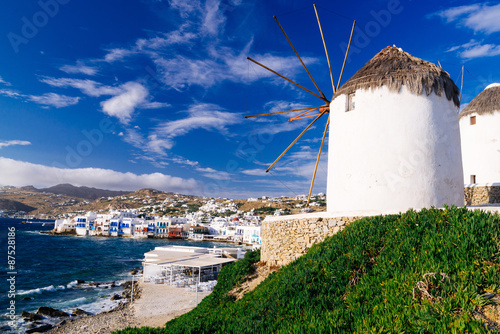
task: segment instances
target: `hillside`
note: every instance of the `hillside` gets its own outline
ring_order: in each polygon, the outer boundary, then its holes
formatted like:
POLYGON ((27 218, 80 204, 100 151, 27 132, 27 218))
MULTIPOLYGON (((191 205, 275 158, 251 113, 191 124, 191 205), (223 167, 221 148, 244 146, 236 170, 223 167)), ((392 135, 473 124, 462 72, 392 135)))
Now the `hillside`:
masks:
POLYGON ((252 273, 257 254, 249 252, 246 258, 224 268, 213 293, 204 299, 196 309, 167 323, 165 328, 126 329, 117 333, 335 333, 487 333, 499 325, 499 310, 493 301, 500 301, 500 216, 464 209, 451 208, 443 210, 433 209, 388 216, 367 217, 351 224, 341 232, 312 247, 307 254, 272 274, 252 291, 237 301, 229 293, 252 273))
MULTIPOLYGON (((139 209, 140 213, 160 216, 164 215, 175 216, 182 216, 188 211, 192 213, 209 200, 204 197, 166 192, 153 189, 141 189, 134 192, 120 191, 114 191, 85 187, 76 187, 69 184, 62 184, 49 188, 37 189, 32 186, 19 187, 7 186, 0 187, 0 199, 18 202, 30 207, 28 214, 38 218, 63 218, 69 215, 81 214, 86 211, 103 212, 111 210, 132 209, 139 209), (100 196, 93 200, 88 198, 92 198, 100 196)), ((249 211, 254 210, 255 214, 263 217, 274 214, 277 209, 281 209, 282 214, 289 214, 300 213, 304 206, 305 202, 302 198, 267 198, 248 200, 244 199, 232 200, 221 198, 211 200, 223 206, 233 203, 237 206, 228 211, 220 214, 225 215, 234 214, 236 210, 249 211)), ((312 199, 316 205, 312 211, 325 211, 326 207, 324 196, 315 195, 312 199)), ((16 216, 17 210, 9 210, 9 216, 16 216)))
POLYGON ((29 212, 35 210, 35 208, 24 204, 20 202, 6 199, 1 199, 0 197, 0 210, 3 211, 20 211, 29 212))
POLYGON ((82 186, 81 187, 77 187, 70 184, 60 184, 52 187, 39 189, 38 191, 69 196, 69 197, 73 197, 90 200, 94 200, 101 197, 112 197, 124 195, 130 193, 130 191, 116 191, 100 189, 82 186))

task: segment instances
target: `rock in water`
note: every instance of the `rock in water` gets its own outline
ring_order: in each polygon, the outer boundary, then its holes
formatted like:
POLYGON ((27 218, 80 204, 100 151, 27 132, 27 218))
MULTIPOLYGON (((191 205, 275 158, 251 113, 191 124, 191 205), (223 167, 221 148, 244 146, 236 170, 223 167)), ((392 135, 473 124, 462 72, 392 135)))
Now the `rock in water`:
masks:
POLYGON ((84 316, 91 315, 92 313, 82 310, 78 308, 77 308, 73 311, 72 316, 84 316))
POLYGON ((122 299, 122 297, 116 294, 114 294, 110 299, 111 301, 118 300, 122 299))
POLYGON ((36 313, 38 315, 42 315, 52 317, 69 317, 69 314, 68 314, 64 312, 50 307, 42 306, 43 307, 39 307, 36 313))
POLYGON ((25 334, 26 333, 38 333, 47 331, 53 328, 53 326, 49 324, 44 324, 44 325, 26 330, 25 334))
POLYGON ((35 321, 43 319, 43 317, 37 314, 29 313, 31 312, 22 311, 21 316, 26 320, 31 321, 35 321))

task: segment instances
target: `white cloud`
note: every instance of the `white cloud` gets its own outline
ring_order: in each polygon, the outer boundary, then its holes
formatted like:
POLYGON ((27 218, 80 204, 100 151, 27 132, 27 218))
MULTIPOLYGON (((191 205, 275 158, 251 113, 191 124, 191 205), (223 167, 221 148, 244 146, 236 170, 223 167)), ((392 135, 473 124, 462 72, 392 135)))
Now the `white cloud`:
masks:
POLYGON ((117 48, 113 49, 107 51, 109 52, 105 55, 104 61, 111 63, 111 62, 120 61, 129 56, 136 53, 135 51, 122 48, 117 48))
POLYGON ((497 32, 500 32, 500 4, 490 6, 487 2, 486 3, 478 4, 464 6, 454 7, 436 13, 434 14, 446 19, 447 23, 456 22, 459 26, 464 26, 471 29, 475 32, 483 32, 489 34, 497 32))
POLYGON ((23 145, 23 146, 27 145, 31 145, 31 142, 27 141, 17 140, 11 140, 7 141, 0 141, 0 149, 6 147, 17 145, 23 145))
POLYGON ((23 98, 24 96, 24 95, 17 92, 13 90, 7 89, 0 89, 0 95, 6 96, 12 98, 23 98))
POLYGON ((60 68, 61 71, 71 74, 78 74, 95 75, 98 71, 97 67, 88 66, 79 61, 74 65, 65 65, 61 67, 60 68))
POLYGON ((78 89, 88 96, 97 97, 105 95, 110 95, 114 97, 101 102, 102 111, 110 116, 117 117, 122 123, 127 124, 130 120, 136 108, 151 109, 157 109, 172 106, 167 103, 148 101, 149 93, 148 89, 141 84, 133 81, 127 82, 119 86, 108 86, 92 80, 86 79, 58 78, 44 77, 39 80, 54 87, 67 88, 69 87, 78 89))
POLYGON ((452 47, 446 51, 449 52, 458 52, 459 57, 466 59, 470 59, 484 57, 491 57, 495 56, 500 55, 500 45, 488 44, 483 44, 480 42, 472 40, 470 42, 457 46, 452 47))
POLYGON ((155 153, 159 155, 164 155, 166 154, 165 150, 168 150, 172 148, 174 144, 172 140, 159 138, 157 134, 153 134, 149 136, 148 135, 147 150, 147 151, 155 153))
POLYGON ((9 159, 0 157, 0 184, 4 185, 21 186, 31 184, 37 187, 47 187, 62 183, 70 183, 76 186, 86 186, 114 190, 135 190, 143 188, 154 188, 159 190, 186 193, 192 193, 199 192, 200 186, 196 180, 170 176, 160 173, 143 174, 125 173, 115 171, 107 169, 93 168, 82 168, 72 169, 52 167, 9 159))
POLYGON ((169 0, 169 5, 173 8, 179 11, 180 16, 183 18, 187 18, 191 14, 200 10, 201 8, 200 1, 198 0, 189 1, 181 0, 169 0))
POLYGON ((11 98, 31 101, 45 106, 52 106, 58 108, 66 107, 77 104, 81 97, 74 97, 52 93, 46 93, 40 96, 36 95, 29 95, 23 94, 13 90, 5 89, 0 89, 0 95, 6 96, 11 98))
POLYGON ((171 107, 171 104, 167 103, 157 102, 146 102, 140 105, 141 110, 142 109, 157 109, 162 108, 171 107))
POLYGON ((147 103, 147 99, 149 92, 144 86, 136 82, 128 82, 120 86, 123 92, 105 101, 101 102, 102 111, 110 116, 117 117, 121 123, 128 124, 136 108, 142 104, 147 103))
POLYGON ((210 167, 204 168, 199 167, 195 170, 201 172, 203 176, 213 179, 218 180, 227 180, 231 179, 231 175, 227 172, 223 171, 218 171, 210 167))
POLYGON ((11 86, 11 83, 7 82, 0 76, 0 84, 2 84, 6 86, 11 86))
POLYGON ((38 104, 60 108, 69 106, 77 104, 79 101, 80 97, 72 97, 64 95, 53 93, 47 93, 40 96, 31 95, 27 96, 28 99, 38 104))
MULTIPOLYGON (((231 6, 221 4, 220 0, 211 0, 191 2, 173 0, 168 2, 172 9, 177 10, 182 22, 177 29, 166 33, 157 33, 153 37, 137 39, 134 43, 127 47, 119 47, 108 50, 103 60, 107 62, 124 61, 127 57, 136 56, 146 57, 155 64, 154 77, 166 86, 180 91, 195 85, 208 88, 224 81, 240 82, 251 82, 268 77, 276 78, 274 74, 253 64, 249 73, 246 56, 250 51, 253 41, 249 42, 243 49, 236 52, 234 47, 230 48, 220 46, 228 38, 224 34, 224 27, 228 8, 241 5, 241 1, 234 1, 231 6)), ((290 55, 285 57, 268 54, 258 54, 253 57, 258 61, 288 77, 293 78, 295 74, 302 70, 302 66, 295 56, 290 55)), ((308 65, 317 62, 317 58, 303 57, 303 61, 308 65)), ((282 85, 288 84, 282 79, 278 79, 282 85)))
POLYGON ((241 171, 241 173, 246 174, 244 175, 257 176, 265 176, 269 173, 266 173, 265 168, 259 168, 257 169, 250 169, 241 171))
MULTIPOLYGON (((249 74, 244 52, 236 54, 231 50, 223 48, 216 50, 209 50, 211 56, 201 59, 197 56, 177 55, 171 58, 163 57, 157 57, 153 59, 161 79, 163 83, 172 88, 180 91, 192 85, 198 85, 207 88, 224 81, 241 82, 248 81, 253 82, 263 78, 277 78, 276 75, 252 63, 252 69, 249 74)), ((281 57, 270 55, 256 56, 256 60, 268 67, 277 71, 281 74, 293 79, 294 75, 302 68, 297 59, 293 57, 281 57)), ((302 57, 305 63, 310 64, 317 60, 309 57, 302 57)), ((278 78, 282 84, 286 84, 285 80, 278 78)))
POLYGON ((203 129, 207 131, 217 131, 220 133, 227 135, 227 126, 230 125, 240 123, 242 119, 241 115, 220 110, 223 109, 216 105, 203 103, 201 104, 193 105, 186 112, 188 113, 188 117, 178 120, 161 123, 156 129, 157 134, 161 135, 168 138, 172 138, 184 135, 193 130, 198 129, 203 129))
POLYGON ((220 10, 220 0, 206 0, 205 7, 203 13, 204 17, 203 18, 203 31, 210 35, 216 35, 223 31, 222 27, 225 22, 225 18, 223 14, 220 10))
POLYGON ((52 86, 56 87, 65 88, 69 87, 78 89, 88 96, 97 97, 104 95, 117 95, 123 92, 122 88, 116 87, 103 85, 100 83, 92 80, 86 79, 59 78, 47 77, 42 77, 40 81, 52 86))

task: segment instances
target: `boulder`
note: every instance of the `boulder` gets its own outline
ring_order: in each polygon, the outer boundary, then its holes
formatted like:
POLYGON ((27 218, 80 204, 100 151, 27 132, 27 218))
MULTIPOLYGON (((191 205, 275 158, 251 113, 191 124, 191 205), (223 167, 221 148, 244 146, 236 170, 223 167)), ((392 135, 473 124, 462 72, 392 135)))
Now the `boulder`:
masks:
POLYGON ((64 312, 50 307, 42 306, 43 307, 39 307, 36 313, 38 315, 40 315, 52 317, 69 317, 69 314, 68 314, 64 312))
POLYGON ((122 298, 120 295, 116 294, 114 294, 110 299, 111 301, 123 299, 122 298))
POLYGON ((49 324, 43 324, 43 325, 29 329, 27 329, 25 333, 29 334, 30 333, 35 333, 44 332, 49 330, 53 328, 53 326, 49 324))
POLYGON ((72 316, 87 316, 93 314, 91 313, 78 308, 77 308, 73 311, 72 316))
POLYGON ((22 311, 21 316, 26 320, 31 321, 35 321, 43 319, 43 317, 37 314, 34 314, 26 311, 22 311))

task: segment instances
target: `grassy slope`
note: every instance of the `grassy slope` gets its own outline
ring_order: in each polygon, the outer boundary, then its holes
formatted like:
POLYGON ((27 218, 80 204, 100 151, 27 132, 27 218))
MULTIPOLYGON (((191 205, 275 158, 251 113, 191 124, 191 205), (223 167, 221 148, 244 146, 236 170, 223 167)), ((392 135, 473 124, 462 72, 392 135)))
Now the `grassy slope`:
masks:
POLYGON ((245 297, 236 302, 226 294, 249 270, 252 259, 241 260, 223 270, 215 291, 194 310, 170 322, 163 329, 128 329, 119 333, 403 333, 478 333, 487 332, 484 324, 474 319, 474 310, 488 302, 480 295, 486 292, 500 292, 500 216, 453 208, 447 210, 430 209, 419 212, 410 211, 401 215, 364 218, 350 225, 342 232, 311 248, 307 254, 273 274, 245 297), (413 291, 419 281, 428 283, 427 291, 433 299, 424 296, 417 290, 413 299, 413 291), (436 277, 423 278, 424 273, 445 273, 448 278, 436 277))

